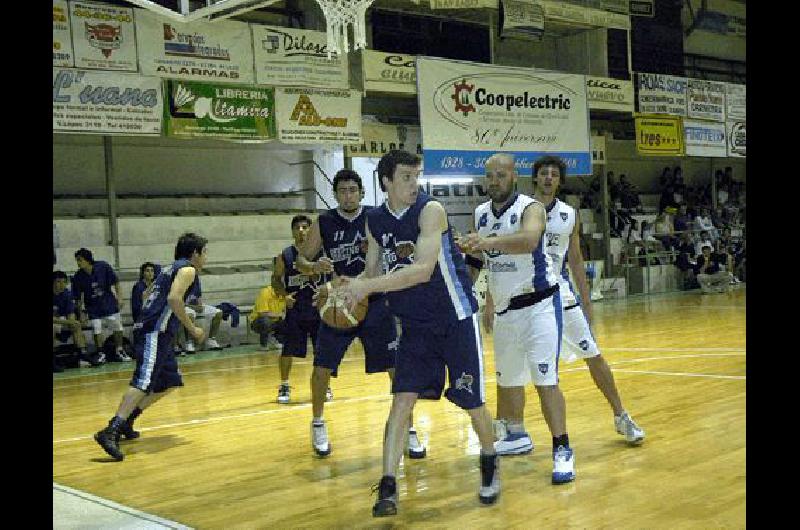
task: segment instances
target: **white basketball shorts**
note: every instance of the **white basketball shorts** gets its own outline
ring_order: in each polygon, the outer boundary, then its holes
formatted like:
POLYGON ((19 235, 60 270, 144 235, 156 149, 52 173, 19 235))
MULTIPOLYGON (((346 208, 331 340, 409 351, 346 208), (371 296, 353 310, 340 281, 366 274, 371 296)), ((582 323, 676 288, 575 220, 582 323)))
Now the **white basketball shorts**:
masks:
POLYGON ((494 344, 497 384, 504 387, 522 386, 531 381, 537 386, 552 386, 558 383, 557 367, 561 338, 561 309, 559 293, 555 294, 530 306, 514 310, 495 316, 494 325, 494 344))
POLYGON ((590 327, 580 306, 579 305, 563 311, 563 331, 564 361, 569 362, 594 357, 601 354, 592 335, 590 327))
POLYGON ((110 315, 96 319, 92 319, 89 321, 94 333, 92 334, 97 335, 101 334, 104 327, 112 332, 123 331, 123 328, 121 320, 121 316, 119 312, 110 315))

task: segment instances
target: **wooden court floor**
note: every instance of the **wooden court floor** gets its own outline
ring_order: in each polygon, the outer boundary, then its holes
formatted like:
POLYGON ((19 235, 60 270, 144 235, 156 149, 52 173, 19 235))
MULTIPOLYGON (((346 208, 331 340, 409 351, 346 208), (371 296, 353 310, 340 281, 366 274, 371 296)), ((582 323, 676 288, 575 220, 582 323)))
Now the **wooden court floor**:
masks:
MULTIPOLYGON (((535 453, 501 460, 502 494, 496 506, 486 507, 477 502, 479 447, 466 415, 447 401, 418 403, 415 422, 429 451, 427 459, 402 462, 399 513, 394 518, 372 519, 370 488, 381 476, 381 437, 390 402, 386 375, 365 376, 360 346, 349 352, 332 387, 335 398, 324 410, 334 451, 326 460, 314 457, 310 444, 310 360, 294 365, 292 405, 276 404, 278 377, 276 354, 259 352, 185 364, 183 369, 185 385, 140 417, 141 439, 123 443, 126 460, 113 463, 90 437, 113 413, 130 377, 130 371, 72 376, 53 380, 53 481, 194 528, 587 528, 692 528, 745 527, 745 402, 746 398, 745 289, 723 294, 678 293, 595 304, 595 335, 613 371, 625 405, 648 435, 642 447, 629 447, 613 429, 612 412, 581 362, 560 365, 571 444, 575 451, 577 480, 569 485, 551 486, 551 444, 534 389, 529 388, 525 423, 536 444, 535 453)), ((493 412, 495 404, 494 361, 491 337, 485 335, 488 403, 493 412)))

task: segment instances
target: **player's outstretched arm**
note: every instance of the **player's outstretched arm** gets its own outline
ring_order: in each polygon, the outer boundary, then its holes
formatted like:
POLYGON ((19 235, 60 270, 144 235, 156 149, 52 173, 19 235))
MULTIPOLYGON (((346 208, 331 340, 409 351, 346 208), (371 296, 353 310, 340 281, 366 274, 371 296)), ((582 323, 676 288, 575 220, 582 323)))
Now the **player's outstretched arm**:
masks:
POLYGON ((591 298, 585 271, 583 256, 580 247, 580 219, 576 217, 576 221, 569 239, 567 261, 576 284, 581 300, 581 306, 588 323, 591 324, 592 314, 591 298))
POLYGON ((538 246, 546 226, 546 213, 543 206, 537 202, 532 202, 525 209, 522 215, 521 226, 519 231, 513 234, 490 237, 482 237, 476 233, 470 233, 460 239, 458 243, 466 252, 471 253, 478 251, 497 251, 508 254, 529 254, 538 246))
POLYGON ((186 266, 179 269, 171 286, 167 299, 168 304, 177 318, 198 342, 202 343, 203 336, 204 332, 202 328, 196 327, 190 319, 185 310, 184 297, 185 293, 195 280, 196 274, 194 267, 186 266))

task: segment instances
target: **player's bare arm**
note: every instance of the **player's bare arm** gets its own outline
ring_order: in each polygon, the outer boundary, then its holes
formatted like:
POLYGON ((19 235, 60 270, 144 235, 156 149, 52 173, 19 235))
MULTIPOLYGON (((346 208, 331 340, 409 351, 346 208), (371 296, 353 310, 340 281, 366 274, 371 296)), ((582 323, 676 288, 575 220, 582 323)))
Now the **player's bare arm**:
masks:
POLYGON ((194 267, 186 266, 179 269, 171 286, 167 301, 174 314, 198 343, 202 343, 204 338, 204 333, 203 329, 194 325, 185 311, 184 295, 195 280, 196 274, 194 267))
MULTIPOLYGON (((480 274, 480 271, 483 265, 483 257, 482 252, 477 251, 473 252, 466 252, 466 250, 462 248, 466 255, 465 259, 468 273, 473 284, 476 282, 480 274)), ((475 213, 473 212, 472 226, 475 227, 475 213)), ((460 235, 456 241, 460 241, 463 239, 460 235)))
POLYGON ((381 272, 380 259, 381 254, 377 242, 372 235, 367 221, 365 224, 365 228, 368 242, 368 248, 366 258, 365 268, 360 277, 367 278, 374 278, 379 276, 381 272))
POLYGON ((309 275, 328 273, 333 272, 333 265, 328 257, 323 257, 316 261, 312 261, 319 253, 322 248, 322 241, 319 220, 311 225, 306 241, 299 250, 296 268, 304 274, 309 275))
POLYGON ((274 261, 273 271, 271 279, 271 285, 276 293, 281 296, 287 296, 288 294, 285 287, 283 278, 285 271, 285 266, 283 256, 279 255, 274 261))
POLYGON ((467 234, 458 243, 461 248, 470 253, 478 251, 497 251, 509 254, 529 254, 538 246, 546 226, 546 213, 544 207, 539 202, 533 202, 524 209, 521 222, 521 229, 513 234, 491 237, 483 237, 476 233, 467 234))
POLYGON ((492 298, 489 288, 486 291, 485 303, 483 311, 482 319, 484 327, 487 332, 492 332, 495 315, 493 298, 492 298))
POLYGON ((577 287, 581 300, 581 306, 588 323, 591 325, 592 319, 592 309, 590 293, 586 276, 583 256, 580 247, 580 219, 577 215, 576 209, 576 221, 569 239, 569 243, 567 255, 568 265, 571 271, 577 287))

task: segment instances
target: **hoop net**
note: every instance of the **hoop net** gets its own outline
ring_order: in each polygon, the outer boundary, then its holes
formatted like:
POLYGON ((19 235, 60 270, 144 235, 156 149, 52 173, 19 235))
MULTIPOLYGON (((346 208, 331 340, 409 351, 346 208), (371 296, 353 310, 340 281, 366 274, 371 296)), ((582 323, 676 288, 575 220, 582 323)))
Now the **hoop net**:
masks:
POLYGON ((315 0, 322 10, 327 23, 327 37, 328 59, 330 59, 332 53, 339 55, 347 53, 350 49, 348 35, 348 26, 353 26, 353 50, 366 48, 365 16, 367 10, 374 0, 315 0))

